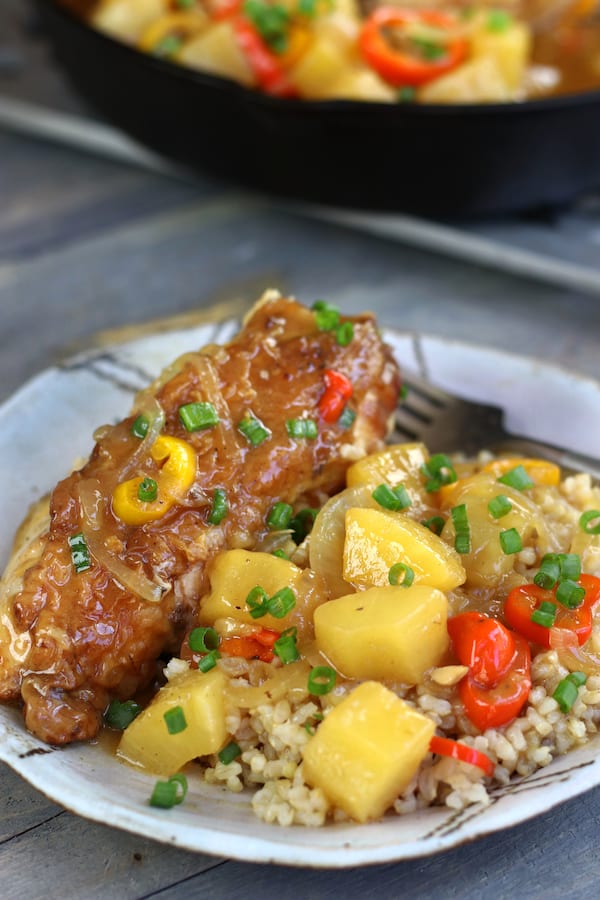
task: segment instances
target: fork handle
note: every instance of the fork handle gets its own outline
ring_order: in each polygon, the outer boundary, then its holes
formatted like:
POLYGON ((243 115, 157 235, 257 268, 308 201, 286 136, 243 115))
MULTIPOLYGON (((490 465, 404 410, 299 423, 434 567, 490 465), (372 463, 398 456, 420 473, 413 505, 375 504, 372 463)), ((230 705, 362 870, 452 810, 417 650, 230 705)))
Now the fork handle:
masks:
POLYGON ((587 472, 595 479, 600 481, 600 460, 572 451, 565 450, 552 445, 525 438, 514 438, 502 443, 503 449, 510 449, 517 450, 521 454, 541 457, 557 464, 562 468, 576 472, 587 472))

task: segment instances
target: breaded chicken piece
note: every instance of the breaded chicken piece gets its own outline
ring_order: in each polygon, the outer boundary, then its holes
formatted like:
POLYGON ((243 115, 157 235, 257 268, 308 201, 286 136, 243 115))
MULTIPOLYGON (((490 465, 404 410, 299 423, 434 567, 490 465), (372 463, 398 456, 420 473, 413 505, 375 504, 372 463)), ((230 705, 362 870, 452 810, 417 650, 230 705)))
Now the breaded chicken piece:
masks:
POLYGON ((26 727, 46 742, 56 745, 95 737, 101 726, 103 712, 111 698, 127 699, 154 680, 160 655, 177 651, 208 585, 206 566, 217 553, 229 547, 254 547, 266 533, 266 515, 277 500, 293 504, 316 491, 331 493, 342 487, 346 468, 352 460, 380 447, 398 398, 399 371, 370 314, 342 321, 353 322, 354 336, 347 346, 341 346, 334 331, 319 331, 313 312, 271 291, 250 312, 239 335, 225 347, 210 346, 181 358, 138 399, 132 417, 96 432, 97 443, 88 463, 58 484, 50 498, 50 529, 25 547, 9 569, 0 603, 0 698, 23 701, 26 727), (193 452, 192 484, 166 503, 166 511, 145 524, 130 524, 118 515, 113 495, 118 485, 146 475, 162 488, 165 460, 152 458, 152 445, 160 426, 160 434, 181 439, 193 452), (346 406, 357 415, 351 427, 323 418, 323 397, 331 370, 347 377, 353 389, 346 406), (187 431, 179 411, 189 403, 210 403, 219 421, 199 430, 187 431), (319 424, 315 439, 290 437, 286 421, 307 416, 319 424), (90 553, 90 568, 76 571, 70 541, 82 532, 90 553), (229 512, 218 525, 208 522, 216 491, 224 492, 229 512), (264 427, 263 440, 254 443, 239 425, 254 420, 264 427), (150 424, 145 439, 134 435, 131 425, 142 410, 150 424))

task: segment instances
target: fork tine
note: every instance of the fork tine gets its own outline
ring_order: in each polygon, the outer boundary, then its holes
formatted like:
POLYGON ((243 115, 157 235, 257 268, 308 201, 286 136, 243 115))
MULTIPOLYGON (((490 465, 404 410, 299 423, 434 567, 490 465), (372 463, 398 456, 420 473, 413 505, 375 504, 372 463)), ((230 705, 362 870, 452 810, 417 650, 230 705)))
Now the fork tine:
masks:
POLYGON ((441 389, 425 381, 413 373, 407 374, 403 371, 403 383, 407 390, 410 403, 428 404, 436 409, 446 406, 454 400, 450 395, 446 393, 441 389))

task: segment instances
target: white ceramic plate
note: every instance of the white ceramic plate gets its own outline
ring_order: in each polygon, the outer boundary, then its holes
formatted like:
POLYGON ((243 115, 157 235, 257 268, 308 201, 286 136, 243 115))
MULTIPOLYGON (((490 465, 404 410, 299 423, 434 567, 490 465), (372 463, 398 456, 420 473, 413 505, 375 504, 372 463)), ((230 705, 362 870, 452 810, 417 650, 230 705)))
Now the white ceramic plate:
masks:
MULTIPOLYGON (((300 865, 341 867, 398 860, 431 854, 518 823, 600 783, 600 738, 522 781, 496 791, 489 807, 472 806, 458 813, 445 809, 431 809, 405 817, 388 816, 381 822, 364 826, 344 824, 317 828, 267 826, 253 816, 247 795, 234 795, 204 784, 192 775, 186 803, 169 811, 154 810, 146 803, 155 779, 122 766, 101 745, 75 745, 52 751, 25 731, 19 711, 0 708, 0 757, 48 797, 82 816, 181 847, 246 860, 300 865)), ((85 354, 59 368, 50 369, 31 381, 0 409, 0 447, 3 526, 0 537, 0 562, 3 566, 10 552, 11 536, 30 504, 67 472, 74 458, 90 452, 94 427, 127 414, 133 393, 177 355, 211 341, 225 341, 237 330, 234 322, 146 337, 102 351, 85 354)), ((532 360, 432 337, 386 332, 401 365, 452 391, 505 407, 512 429, 560 443, 568 436, 569 448, 593 454, 600 444, 600 384, 532 360)))

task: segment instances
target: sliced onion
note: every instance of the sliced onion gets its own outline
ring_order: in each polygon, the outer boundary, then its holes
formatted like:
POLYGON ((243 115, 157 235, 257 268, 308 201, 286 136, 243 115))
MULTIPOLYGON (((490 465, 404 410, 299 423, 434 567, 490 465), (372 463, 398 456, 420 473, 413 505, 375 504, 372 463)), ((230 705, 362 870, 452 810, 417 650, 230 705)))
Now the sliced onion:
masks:
POLYGON ((226 696, 237 708, 252 709, 264 704, 270 704, 284 697, 298 700, 308 693, 307 682, 310 666, 304 659, 275 670, 273 676, 264 681, 261 686, 254 686, 242 687, 230 685, 226 686, 226 696))
POLYGON ((165 412, 154 396, 141 396, 141 402, 135 405, 137 413, 146 417, 149 424, 147 432, 135 450, 118 473, 116 481, 123 481, 136 472, 142 460, 148 456, 152 447, 163 428, 165 423, 165 412))
MULTIPOLYGON (((570 671, 581 671, 590 676, 600 674, 600 655, 593 650, 593 636, 589 638, 583 646, 579 646, 576 635, 571 631, 565 628, 550 628, 550 647, 557 652, 559 662, 570 671)), ((594 615, 594 630, 598 629, 600 623, 597 615, 594 615)))
POLYGON ((151 602, 159 602, 170 585, 154 583, 143 572, 129 568, 124 561, 107 549, 102 536, 103 514, 103 499, 99 482, 93 479, 88 479, 80 482, 78 489, 82 515, 82 530, 91 555, 121 586, 133 594, 151 602))

